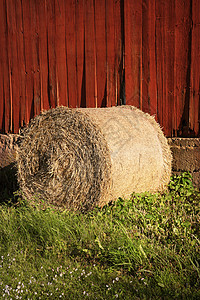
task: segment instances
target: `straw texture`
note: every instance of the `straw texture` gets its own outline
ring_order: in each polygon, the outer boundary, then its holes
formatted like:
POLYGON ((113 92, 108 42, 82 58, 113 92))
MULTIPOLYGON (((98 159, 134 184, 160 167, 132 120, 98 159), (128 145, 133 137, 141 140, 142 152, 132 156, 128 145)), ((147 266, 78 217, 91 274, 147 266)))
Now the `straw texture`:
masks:
POLYGON ((18 136, 17 134, 12 134, 6 135, 0 134, 0 169, 8 166, 15 163, 16 157, 16 151, 18 136))
POLYGON ((17 152, 18 182, 26 198, 31 199, 36 196, 56 205, 74 209, 87 210, 97 205, 101 206, 121 196, 129 197, 132 192, 142 192, 147 191, 156 192, 165 189, 171 174, 171 164, 172 156, 166 139, 154 118, 131 106, 122 106, 109 108, 89 108, 71 109, 64 107, 58 107, 42 113, 33 119, 27 128, 22 131, 20 142, 17 152))

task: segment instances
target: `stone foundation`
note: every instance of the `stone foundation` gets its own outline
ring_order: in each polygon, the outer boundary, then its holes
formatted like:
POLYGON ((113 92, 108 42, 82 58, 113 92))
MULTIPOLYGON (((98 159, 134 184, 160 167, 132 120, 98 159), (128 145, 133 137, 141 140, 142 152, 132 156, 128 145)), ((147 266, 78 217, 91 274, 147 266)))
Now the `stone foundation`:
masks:
POLYGON ((168 138, 168 142, 171 148, 173 157, 172 171, 176 174, 181 174, 182 172, 189 171, 191 174, 193 178, 193 183, 196 187, 200 189, 200 138, 168 138))

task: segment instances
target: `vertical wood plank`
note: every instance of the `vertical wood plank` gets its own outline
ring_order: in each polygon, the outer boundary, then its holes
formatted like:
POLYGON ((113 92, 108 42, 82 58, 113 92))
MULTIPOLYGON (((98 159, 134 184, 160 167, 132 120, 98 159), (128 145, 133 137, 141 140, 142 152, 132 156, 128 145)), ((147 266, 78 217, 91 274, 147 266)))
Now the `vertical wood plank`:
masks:
POLYGON ((96 66, 97 88, 97 107, 101 107, 106 105, 106 92, 107 88, 106 83, 106 33, 105 29, 106 29, 105 19, 106 15, 105 10, 105 1, 103 1, 95 0, 95 25, 96 57, 96 66))
POLYGON ((1 31, 0 38, 0 46, 1 44, 0 51, 0 73, 1 78, 0 85, 0 89, 2 98, 0 100, 0 121, 1 121, 0 125, 0 129, 2 133, 7 132, 9 131, 9 127, 10 109, 9 105, 10 105, 9 81, 8 57, 7 56, 7 30, 6 9, 6 5, 5 0, 4 1, 0 1, 0 33, 1 31))
POLYGON ((148 88, 149 90, 150 78, 150 52, 149 45, 152 41, 150 43, 149 38, 149 34, 151 30, 150 24, 149 22, 149 1, 147 0, 143 0, 142 3, 142 101, 141 106, 140 106, 143 111, 148 113, 150 110, 150 98, 148 88))
POLYGON ((115 32, 114 11, 114 1, 110 0, 106 1, 106 63, 107 83, 107 102, 106 104, 108 107, 117 105, 116 104, 116 89, 115 80, 116 82, 115 73, 115 32))
MULTIPOLYGON (((2 65, 0 61, 0 133, 3 133, 4 131, 4 99, 3 84, 3 80, 2 65)), ((1 24, 0 26, 0 31, 1 29, 1 24)), ((0 50, 0 54, 1 56, 1 52, 0 50)))
POLYGON ((96 84, 96 71, 95 44, 95 40, 94 19, 94 8, 93 1, 91 0, 86 0, 85 3, 85 67, 86 95, 86 106, 89 107, 96 107, 97 105, 96 84))
POLYGON ((68 82, 68 90, 69 104, 68 102, 69 107, 76 107, 77 101, 76 76, 76 50, 75 29, 75 2, 72 0, 65 2, 66 8, 66 42, 67 62, 68 82))
MULTIPOLYGON (((4 99, 3 82, 3 68, 2 59, 0 58, 0 133, 3 133, 4 127, 4 99)), ((0 30, 2 33, 1 29, 2 31, 1 20, 0 22, 0 30)), ((2 52, 0 48, 0 56, 1 58, 2 56, 2 52)), ((0 44, 2 40, 0 37, 0 44)), ((1 19, 1 15, 0 13, 0 17, 1 19)))
POLYGON ((22 5, 23 23, 24 41, 24 45, 25 65, 25 102, 26 108, 25 123, 27 124, 33 116, 34 115, 33 108, 33 88, 34 88, 33 84, 33 80, 32 59, 32 36, 31 32, 32 26, 31 28, 30 13, 30 5, 29 1, 25 0, 22 0, 22 5))
POLYGON ((3 21, 4 17, 3 13, 4 13, 3 5, 3 1, 1 1, 0 4, 0 33, 1 31, 0 40, 0 46, 1 44, 0 51, 0 133, 2 133, 4 128, 4 107, 3 82, 3 67, 4 53, 3 49, 5 49, 5 43, 4 39, 5 31, 3 21))
POLYGON ((56 25, 55 42, 56 48, 55 46, 56 56, 56 77, 57 99, 57 105, 63 105, 68 106, 68 100, 67 79, 68 81, 67 74, 66 57, 65 30, 66 26, 65 21, 65 0, 55 1, 55 21, 56 25))
POLYGON ((148 24, 149 28, 148 32, 149 62, 149 75, 148 96, 148 100, 149 98, 148 105, 148 112, 156 117, 157 117, 157 104, 158 100, 157 96, 156 71, 156 7, 155 0, 153 0, 149 6, 149 1, 148 4, 148 24))
POLYGON ((4 62, 4 86, 3 84, 4 92, 4 113, 5 131, 6 133, 11 132, 12 113, 12 107, 11 102, 12 92, 10 89, 10 75, 11 71, 10 62, 10 58, 8 50, 9 45, 9 41, 8 34, 9 36, 8 29, 7 11, 7 7, 6 0, 4 2, 4 19, 5 39, 5 43, 4 62))
POLYGON ((48 95, 50 106, 51 108, 55 108, 57 105, 57 98, 56 77, 56 63, 55 46, 56 48, 55 41, 55 0, 51 0, 53 1, 47 1, 47 28, 48 52, 47 56, 48 60, 48 95))
POLYGON ((165 92, 165 96, 163 106, 164 106, 163 125, 164 129, 167 136, 171 136, 173 130, 174 118, 175 114, 174 107, 174 70, 175 48, 175 0, 165 1, 164 4, 165 17, 164 21, 166 45, 165 48, 165 71, 164 78, 165 92))
POLYGON ((17 66, 19 78, 18 77, 17 87, 19 90, 19 100, 17 99, 13 99, 14 102, 18 100, 20 105, 19 108, 19 115, 20 121, 19 128, 17 125, 16 131, 17 133, 20 126, 21 128, 24 124, 25 126, 26 118, 26 113, 25 92, 25 67, 24 46, 24 34, 23 30, 22 9, 22 4, 20 0, 15 1, 16 17, 16 27, 17 47, 17 66))
POLYGON ((160 125, 163 126, 163 116, 165 113, 163 110, 164 92, 165 86, 164 88, 163 79, 165 75, 165 61, 164 63, 165 57, 165 40, 164 19, 164 3, 160 1, 156 1, 156 55, 156 60, 157 66, 156 70, 157 76, 157 95, 158 99, 157 108, 157 119, 160 125))
POLYGON ((200 9, 200 3, 198 0, 194 0, 192 3, 192 13, 193 25, 192 34, 191 57, 191 68, 190 81, 191 85, 190 94, 190 101, 189 122, 190 134, 193 136, 200 136, 200 67, 199 69, 200 63, 200 9))
POLYGON ((40 111, 49 109, 50 105, 48 97, 48 42, 47 37, 48 39, 47 30, 47 10, 46 1, 41 0, 36 2, 36 13, 38 17, 38 28, 37 28, 39 36, 38 43, 39 61, 38 63, 39 67, 40 89, 40 111))
POLYGON ((174 124, 174 118, 176 113, 174 107, 174 70, 175 36, 174 32, 175 24, 175 5, 173 0, 166 2, 156 2, 156 50, 157 56, 156 60, 157 64, 157 94, 158 100, 157 104, 158 112, 158 121, 163 128, 166 135, 170 136, 172 132, 172 124, 174 124))
POLYGON ((174 79, 175 88, 176 118, 177 130, 178 136, 188 136, 189 106, 189 96, 190 74, 190 60, 191 55, 190 51, 191 43, 191 5, 191 1, 177 0, 175 2, 176 23, 175 26, 175 81, 174 79))
POLYGON ((76 106, 79 107, 85 107, 86 105, 85 91, 84 80, 85 75, 84 72, 84 14, 84 0, 79 0, 81 1, 76 2, 76 6, 75 15, 76 13, 75 20, 76 24, 75 24, 76 44, 76 71, 77 83, 76 87, 77 93, 77 102, 76 106))
POLYGON ((33 82, 33 102, 34 116, 38 115, 40 113, 41 103, 41 97, 40 76, 39 55, 39 22, 36 8, 37 2, 38 1, 34 0, 30 1, 30 10, 31 26, 32 46, 32 62, 33 82))
POLYGON ((16 16, 16 12, 15 1, 7 1, 6 6, 7 4, 7 13, 8 35, 8 45, 9 67, 9 76, 10 90, 11 94, 10 95, 11 111, 10 122, 11 120, 10 127, 10 132, 16 133, 18 132, 19 124, 20 101, 19 86, 19 73, 18 58, 17 39, 16 16))
POLYGON ((126 105, 133 105, 140 108, 142 100, 142 0, 137 0, 135 1, 124 1, 124 10, 125 32, 125 85, 126 105))
POLYGON ((123 85, 124 84, 123 79, 124 81, 123 74, 123 58, 124 52, 123 54, 124 34, 124 15, 123 17, 124 9, 124 0, 118 0, 114 2, 114 14, 115 34, 115 91, 116 89, 115 95, 116 99, 115 100, 115 105, 121 104, 120 103, 121 89, 121 85, 123 85))

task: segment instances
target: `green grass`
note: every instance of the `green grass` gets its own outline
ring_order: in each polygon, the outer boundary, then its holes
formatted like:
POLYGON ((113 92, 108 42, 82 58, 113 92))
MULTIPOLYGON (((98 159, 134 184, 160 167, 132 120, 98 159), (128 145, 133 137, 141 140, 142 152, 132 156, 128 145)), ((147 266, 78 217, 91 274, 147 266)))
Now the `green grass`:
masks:
POLYGON ((0 299, 143 299, 200 299, 200 234, 199 230, 200 216, 200 193, 192 186, 190 174, 185 173, 181 176, 174 176, 169 185, 169 190, 163 194, 134 194, 127 200, 120 198, 114 203, 83 214, 79 212, 57 210, 43 203, 38 203, 35 199, 35 207, 29 205, 26 201, 22 200, 19 192, 15 196, 14 204, 6 201, 0 205, 0 299))

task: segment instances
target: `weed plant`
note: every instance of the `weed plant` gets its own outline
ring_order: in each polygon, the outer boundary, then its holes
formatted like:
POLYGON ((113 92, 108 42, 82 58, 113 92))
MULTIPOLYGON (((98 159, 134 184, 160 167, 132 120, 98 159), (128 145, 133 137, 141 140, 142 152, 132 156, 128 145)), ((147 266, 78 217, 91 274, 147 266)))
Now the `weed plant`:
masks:
POLYGON ((143 299, 200 299, 200 233, 199 229, 200 215, 200 194, 192 185, 191 176, 187 173, 181 175, 171 178, 167 192, 154 194, 147 193, 139 194, 133 193, 129 199, 120 198, 114 203, 110 203, 102 208, 97 208, 86 213, 60 210, 35 200, 33 206, 23 200, 19 192, 15 194, 15 203, 6 203, 0 205, 0 299, 143 299))

